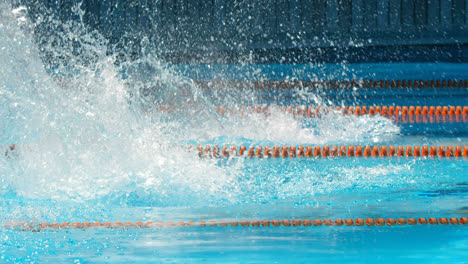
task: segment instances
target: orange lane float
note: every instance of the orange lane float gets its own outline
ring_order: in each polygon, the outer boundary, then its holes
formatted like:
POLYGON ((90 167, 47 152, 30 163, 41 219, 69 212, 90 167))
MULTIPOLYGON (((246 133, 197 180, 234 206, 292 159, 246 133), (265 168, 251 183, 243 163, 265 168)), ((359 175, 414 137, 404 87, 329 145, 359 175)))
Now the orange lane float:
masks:
POLYGON ((375 218, 337 219, 333 220, 327 219, 323 220, 319 219, 285 219, 281 220, 277 219, 271 220, 254 220, 212 221, 164 222, 107 222, 103 223, 99 222, 75 222, 71 224, 67 222, 61 223, 14 223, 2 225, 4 228, 22 231, 29 231, 67 229, 87 229, 96 228, 119 229, 142 228, 158 228, 171 227, 175 228, 188 227, 282 227, 318 227, 325 226, 330 227, 334 226, 353 227, 361 227, 365 226, 370 227, 379 226, 402 226, 433 225, 447 226, 451 225, 462 226, 468 226, 468 217, 463 217, 459 218, 453 217, 442 217, 438 218, 432 217, 430 218, 420 218, 417 220, 414 218, 375 218))
MULTIPOLYGON (((319 117, 332 111, 340 112, 344 115, 350 115, 361 116, 366 115, 373 116, 378 115, 396 120, 397 122, 410 123, 433 123, 448 122, 453 123, 468 122, 468 106, 368 106, 343 106, 290 106, 286 107, 275 107, 281 112, 292 114, 295 116, 312 117, 319 117)), ((232 107, 220 106, 214 106, 215 110, 222 116, 227 115, 244 115, 244 113, 257 113, 272 114, 272 106, 253 107, 251 106, 232 107)))
MULTIPOLYGON (((285 145, 281 146, 250 146, 247 150, 246 146, 242 145, 238 148, 234 145, 230 147, 226 145, 222 149, 217 145, 212 147, 209 145, 203 146, 199 145, 195 148, 200 158, 224 158, 237 157, 260 158, 280 158, 309 158, 349 157, 363 157, 367 158, 388 157, 426 157, 453 158, 468 157, 468 145, 462 146, 375 146, 363 146, 359 145, 355 146, 326 146, 305 146, 301 145, 297 146, 293 145, 289 146, 285 145)), ((14 152, 16 148, 12 143, 5 154, 8 158, 9 152, 14 152)), ((194 146, 189 146, 187 151, 191 152, 194 150, 194 146)))
POLYGON ((289 89, 312 88, 468 88, 468 80, 462 79, 438 79, 414 80, 380 79, 348 79, 344 80, 328 79, 300 79, 256 80, 223 80, 215 79, 203 80, 193 79, 193 82, 202 88, 208 89, 220 87, 238 88, 271 89, 289 89))
MULTIPOLYGON (((468 157, 468 145, 464 146, 372 146, 305 146, 289 146, 285 145, 281 146, 251 146, 247 152, 247 147, 243 145, 238 148, 235 146, 224 146, 221 154, 219 151, 220 147, 216 144, 213 148, 209 145, 205 146, 198 145, 196 148, 198 152, 199 157, 214 158, 246 157, 251 158, 305 158, 353 157, 379 158, 402 157, 410 158, 413 157, 426 157, 453 158, 468 157), (231 148, 230 152, 226 151, 231 148)), ((189 147, 190 151, 194 147, 189 147)))

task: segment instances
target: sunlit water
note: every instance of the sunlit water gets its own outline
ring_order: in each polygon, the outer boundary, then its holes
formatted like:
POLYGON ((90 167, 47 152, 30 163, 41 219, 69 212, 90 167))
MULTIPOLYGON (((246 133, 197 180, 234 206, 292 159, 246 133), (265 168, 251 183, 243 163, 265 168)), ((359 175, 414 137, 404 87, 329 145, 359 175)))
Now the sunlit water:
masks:
MULTIPOLYGON (((320 119, 302 120, 275 109, 270 115, 220 116, 214 110, 215 103, 233 106, 246 103, 261 104, 263 99, 259 93, 253 90, 236 92, 219 87, 208 93, 197 87, 191 80, 162 62, 149 50, 143 50, 141 59, 117 61, 116 55, 107 53, 106 40, 77 22, 69 22, 61 39, 79 42, 79 51, 70 46, 42 43, 40 51, 33 36, 39 26, 29 22, 26 11, 21 8, 12 9, 2 1, 0 8, 0 142, 5 150, 9 144, 16 143, 16 150, 0 160, 0 222, 147 221, 169 221, 292 218, 414 217, 438 214, 453 216, 466 215, 466 160, 378 159, 290 160, 206 160, 187 150, 188 145, 197 144, 320 144, 389 144, 437 142, 438 138, 417 137, 408 139, 400 134, 401 127, 382 117, 354 117, 332 112, 320 119), (44 63, 44 53, 54 64, 44 63)), ((46 261, 69 261, 82 262, 105 261, 119 262, 134 261, 250 261, 254 262, 289 261, 287 256, 292 254, 300 263, 312 255, 319 260, 330 254, 343 255, 346 250, 341 248, 354 244, 345 260, 353 262, 364 259, 357 252, 364 250, 370 259, 379 259, 379 254, 389 257, 392 251, 362 249, 368 246, 361 240, 370 238, 372 242, 403 239, 406 229, 376 231, 371 229, 313 230, 300 229, 292 231, 283 229, 258 231, 231 229, 153 230, 149 231, 119 230, 65 231, 36 233, 1 230, 0 260, 15 262, 46 261), (277 246, 289 249, 275 253, 277 246), (302 253, 291 253, 295 247, 302 253), (312 244, 318 251, 310 250, 312 244)), ((457 261, 466 257, 467 242, 460 234, 467 234, 463 228, 447 227, 444 239, 450 242, 459 239, 457 244, 433 245, 443 257, 442 249, 447 246, 457 261)), ((312 90, 297 89, 293 95, 305 104, 321 105, 329 103, 312 90)), ((434 227, 408 231, 421 238, 439 236, 442 231, 434 227)), ((430 259, 433 255, 423 249, 417 257, 407 250, 403 259, 430 259)), ((462 145, 467 135, 459 137, 447 136, 450 143, 462 145)))

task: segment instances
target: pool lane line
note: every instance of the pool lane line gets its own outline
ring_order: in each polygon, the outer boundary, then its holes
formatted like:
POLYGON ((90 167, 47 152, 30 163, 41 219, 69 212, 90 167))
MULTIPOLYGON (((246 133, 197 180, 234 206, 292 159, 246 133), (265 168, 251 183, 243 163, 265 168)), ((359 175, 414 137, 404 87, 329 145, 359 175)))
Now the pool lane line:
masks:
POLYGON ((274 79, 268 80, 266 79, 246 80, 200 79, 193 79, 193 82, 199 87, 207 89, 218 88, 244 88, 267 89, 284 89, 307 88, 468 88, 468 79, 421 79, 417 80, 389 79, 353 79, 349 80, 325 79, 297 79, 293 80, 281 79, 274 79))
POLYGON ((403 157, 426 157, 453 158, 468 157, 468 145, 463 146, 405 146, 355 146, 351 145, 347 146, 339 146, 335 145, 331 146, 297 146, 293 145, 289 146, 285 145, 281 146, 266 146, 264 147, 260 145, 247 147, 243 145, 238 148, 234 145, 230 146, 225 145, 222 149, 217 145, 212 147, 209 145, 204 146, 198 145, 195 150, 193 146, 189 146, 189 151, 197 151, 199 157, 210 158, 249 157, 247 158, 297 158, 304 157, 308 158, 348 157, 372 157, 376 158, 403 157))
POLYGON ((446 226, 451 225, 459 225, 468 226, 468 217, 463 217, 459 218, 453 217, 450 218, 444 217, 437 218, 434 217, 430 218, 375 218, 338 219, 334 220, 327 219, 323 220, 319 219, 306 219, 260 220, 207 221, 155 222, 99 222, 78 222, 70 223, 66 222, 60 223, 20 223, 4 224, 5 229, 12 229, 22 231, 36 231, 48 229, 79 229, 102 228, 152 228, 175 227, 282 227, 295 227, 344 226, 348 227, 355 226, 407 226, 442 225, 446 226))
MULTIPOLYGON (((268 145, 264 147, 260 145, 255 146, 251 145, 248 149, 245 145, 241 145, 238 149, 235 145, 230 146, 224 145, 222 149, 217 145, 208 145, 204 146, 198 144, 195 149, 194 145, 188 147, 188 152, 197 151, 200 158, 224 158, 237 157, 260 158, 299 158, 303 157, 308 158, 351 157, 371 157, 376 158, 407 157, 458 158, 468 158, 468 145, 462 146, 413 146, 409 145, 405 146, 379 146, 343 145, 321 146, 285 145, 279 146, 275 145, 272 147, 268 145)), ((17 147, 15 144, 11 144, 6 150, 4 154, 7 158, 15 154, 17 147)))
POLYGON ((365 116, 363 115, 374 116, 378 115, 403 122, 418 123, 453 122, 468 122, 468 106, 380 106, 331 106, 327 107, 323 106, 306 106, 298 105, 296 106, 238 106, 234 107, 222 106, 214 106, 215 111, 222 116, 237 115, 242 116, 246 114, 258 113, 271 114, 272 108, 276 108, 281 112, 289 113, 299 117, 319 117, 332 111, 339 111, 344 115, 365 116))

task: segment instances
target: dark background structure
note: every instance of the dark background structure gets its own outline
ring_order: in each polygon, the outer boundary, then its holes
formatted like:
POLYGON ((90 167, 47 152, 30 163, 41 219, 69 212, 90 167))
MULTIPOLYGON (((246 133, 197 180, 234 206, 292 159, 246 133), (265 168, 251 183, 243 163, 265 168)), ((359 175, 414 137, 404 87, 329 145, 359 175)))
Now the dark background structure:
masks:
MULTIPOLYGON (((189 64, 210 63, 293 63, 328 62, 468 62, 468 0, 240 0, 83 0, 80 7, 84 12, 83 21, 91 28, 98 30, 106 37, 113 48, 127 47, 128 42, 138 47, 145 38, 162 58, 171 63, 189 64)), ((16 0, 17 4, 26 5, 32 18, 45 7, 62 20, 77 19, 72 10, 77 1, 69 0, 16 0)))

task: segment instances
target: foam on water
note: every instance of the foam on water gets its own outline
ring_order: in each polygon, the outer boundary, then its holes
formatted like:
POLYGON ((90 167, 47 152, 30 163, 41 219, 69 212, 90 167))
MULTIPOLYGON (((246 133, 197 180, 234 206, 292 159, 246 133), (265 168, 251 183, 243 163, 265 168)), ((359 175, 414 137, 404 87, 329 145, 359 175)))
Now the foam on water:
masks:
MULTIPOLYGON (((171 128, 184 126, 188 118, 177 119, 157 112, 146 113, 134 98, 130 96, 128 80, 123 80, 111 56, 106 56, 104 48, 93 66, 83 69, 67 80, 66 86, 60 86, 45 70, 35 46, 21 31, 9 9, 2 5, 2 24, 1 57, 7 64, 1 67, 0 85, 2 97, 2 143, 14 142, 19 146, 17 155, 1 161, 4 180, 18 195, 26 198, 87 200, 110 195, 117 196, 136 191, 158 193, 163 201, 169 197, 175 199, 183 186, 185 195, 182 200, 194 200, 198 193, 208 200, 211 195, 219 197, 224 184, 229 184, 229 169, 222 169, 209 163, 201 161, 193 155, 186 153, 185 147, 174 145, 177 140, 177 133, 171 128), (203 179, 196 177, 203 174, 203 179)), ((205 102, 191 96, 197 107, 205 102)))
POLYGON ((399 132, 399 128, 391 123, 391 121, 382 117, 374 117, 364 116, 360 117, 350 116, 344 116, 338 111, 332 111, 326 114, 322 114, 321 118, 308 118, 294 117, 291 113, 287 113, 277 108, 272 108, 272 111, 268 115, 256 113, 246 114, 241 118, 231 116, 226 119, 236 128, 225 126, 218 130, 212 131, 212 136, 226 136, 235 139, 241 137, 247 138, 251 143, 286 144, 327 144, 346 143, 355 144, 367 141, 380 142, 393 136, 399 132))
MULTIPOLYGON (((398 128, 389 121, 382 118, 356 117, 344 117, 336 113, 330 113, 322 118, 307 122, 275 110, 270 116, 252 114, 243 118, 218 116, 210 102, 214 98, 205 96, 189 79, 177 75, 148 51, 142 51, 142 58, 117 63, 115 54, 108 54, 105 40, 95 32, 89 32, 83 24, 72 22, 64 25, 63 46, 41 44, 41 52, 33 39, 33 32, 39 26, 28 21, 24 8, 12 9, 4 2, 0 2, 0 130, 0 144, 17 143, 17 150, 7 158, 0 158, 0 198, 6 203, 13 203, 25 210, 2 212, 4 219, 29 215, 30 210, 41 210, 36 206, 11 201, 48 201, 55 206, 38 215, 59 215, 71 208, 55 204, 59 201, 64 203, 73 202, 77 211, 96 210, 109 204, 157 206, 201 206, 243 203, 247 194, 253 202, 263 200, 253 196, 264 186, 257 181, 245 181, 245 163, 240 161, 227 166, 216 161, 202 160, 195 154, 186 152, 186 142, 207 142, 221 140, 225 143, 260 142, 322 144, 342 142, 360 142, 371 139, 376 142, 398 133, 398 128), (79 53, 67 46, 66 38, 80 44, 79 53), (46 59, 53 62, 53 67, 42 62, 46 59), (87 206, 92 201, 94 207, 87 206)), ((326 190, 329 186, 313 185, 314 177, 307 178, 303 181, 292 181, 281 191, 287 196, 286 192, 306 196, 314 187, 326 190), (310 186, 305 192, 298 186, 310 186)), ((44 18, 40 23, 57 23, 50 19, 44 18)), ((355 179, 343 178, 338 184, 355 179)), ((313 103, 321 102, 320 98, 314 97, 313 103)), ((253 94, 238 94, 239 98, 253 94)), ((219 92, 216 99, 222 98, 223 94, 219 92)), ((254 103, 256 98, 248 98, 254 103)))

